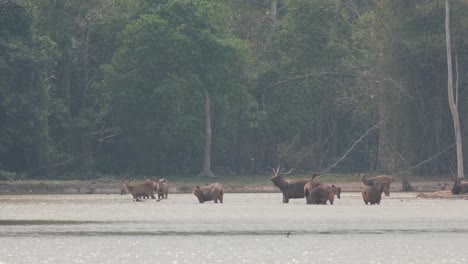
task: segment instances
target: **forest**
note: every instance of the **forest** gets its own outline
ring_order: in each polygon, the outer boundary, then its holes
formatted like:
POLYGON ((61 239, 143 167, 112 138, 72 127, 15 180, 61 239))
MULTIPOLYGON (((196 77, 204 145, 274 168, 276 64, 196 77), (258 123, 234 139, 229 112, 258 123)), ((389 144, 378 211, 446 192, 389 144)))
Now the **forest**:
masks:
MULTIPOLYGON (((447 60, 444 24, 445 12, 442 0, 178 0, 0 0, 0 179, 90 179, 108 175, 196 175, 205 170, 208 130, 210 137, 210 168, 214 175, 254 175, 267 173, 280 164, 299 173, 327 171, 337 173, 363 172, 428 176, 453 174, 457 165, 453 122, 447 97, 447 60)), ((451 0, 451 31, 452 53, 457 66, 456 84, 460 87, 457 96, 465 154, 468 148, 468 0, 451 0)))

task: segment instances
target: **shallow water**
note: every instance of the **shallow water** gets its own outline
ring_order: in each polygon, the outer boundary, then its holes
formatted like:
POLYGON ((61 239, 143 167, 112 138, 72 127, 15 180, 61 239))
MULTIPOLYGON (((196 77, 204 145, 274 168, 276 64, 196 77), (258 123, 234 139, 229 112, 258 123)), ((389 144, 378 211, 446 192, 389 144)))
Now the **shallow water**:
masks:
POLYGON ((380 206, 365 206, 359 193, 344 193, 340 200, 335 199, 335 205, 306 205, 304 199, 290 200, 290 204, 283 204, 281 194, 277 193, 240 194, 226 193, 224 204, 199 203, 193 194, 170 194, 168 200, 157 201, 132 202, 131 196, 109 195, 56 195, 0 196, 0 263, 326 263, 468 263, 468 253, 463 248, 468 242, 468 202, 463 200, 435 200, 415 198, 415 194, 392 193, 390 197, 384 197, 380 206))

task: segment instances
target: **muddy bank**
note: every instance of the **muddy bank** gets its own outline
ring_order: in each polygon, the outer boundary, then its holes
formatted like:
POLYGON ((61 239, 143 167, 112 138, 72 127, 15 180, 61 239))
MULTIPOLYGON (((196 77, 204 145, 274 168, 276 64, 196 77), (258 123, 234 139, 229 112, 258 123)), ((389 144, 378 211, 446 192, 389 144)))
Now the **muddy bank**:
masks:
POLYGON ((426 192, 420 192, 417 196, 418 198, 437 199, 461 199, 468 200, 468 194, 465 194, 453 195, 450 190, 442 190, 444 191, 426 192))
POLYGON ((0 182, 0 194, 6 195, 25 194, 107 194, 120 193, 120 189, 116 184, 102 183, 85 182, 75 183, 62 183, 58 184, 54 183, 31 183, 23 182, 19 183, 13 182, 0 182))
MULTIPOLYGON (((110 182, 81 181, 79 182, 29 182, 0 182, 0 195, 13 195, 36 194, 120 194, 120 181, 110 182)), ((277 188, 272 185, 256 186, 230 186, 225 184, 225 188, 226 192, 237 193, 257 193, 280 192, 277 188)), ((443 183, 437 182, 413 182, 412 184, 416 192, 433 192, 440 191, 443 183)), ((360 192, 364 186, 361 182, 348 182, 344 183, 333 183, 341 187, 343 192, 360 192)), ((169 193, 191 193, 193 186, 186 184, 173 182, 170 185, 169 193)), ((396 182, 391 185, 391 192, 401 192, 401 183, 396 182)), ((451 189, 449 184, 445 189, 451 189)))

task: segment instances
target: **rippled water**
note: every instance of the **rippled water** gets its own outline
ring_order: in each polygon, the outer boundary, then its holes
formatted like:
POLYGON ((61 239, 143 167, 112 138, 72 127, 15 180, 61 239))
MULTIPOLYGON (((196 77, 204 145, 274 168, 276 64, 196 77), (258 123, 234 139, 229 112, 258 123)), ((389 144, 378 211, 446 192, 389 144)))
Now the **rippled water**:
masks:
POLYGON ((384 197, 380 206, 365 206, 359 193, 344 193, 340 200, 335 199, 335 205, 306 205, 303 199, 290 200, 290 204, 283 204, 281 194, 238 194, 226 193, 224 204, 199 204, 195 196, 188 194, 170 194, 168 200, 157 201, 132 202, 131 196, 109 195, 80 195, 0 196, 0 263, 468 263, 468 252, 464 249, 468 242, 468 202, 463 200, 435 200, 415 198, 415 194, 392 193, 390 197, 384 197))

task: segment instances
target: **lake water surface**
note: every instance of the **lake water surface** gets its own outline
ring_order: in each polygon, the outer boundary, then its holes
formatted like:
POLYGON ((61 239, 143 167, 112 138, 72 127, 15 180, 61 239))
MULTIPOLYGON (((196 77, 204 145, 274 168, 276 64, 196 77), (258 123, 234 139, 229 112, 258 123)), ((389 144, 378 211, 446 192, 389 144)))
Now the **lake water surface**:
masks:
POLYGON ((226 193, 224 204, 200 203, 193 194, 170 194, 168 200, 157 201, 132 202, 131 196, 109 195, 50 195, 0 196, 0 263, 211 263, 468 263, 468 201, 456 200, 418 199, 415 194, 392 193, 390 197, 384 197, 380 206, 365 206, 359 193, 343 193, 340 200, 335 199, 335 205, 306 205, 304 199, 290 200, 290 204, 283 204, 281 193, 226 193))

